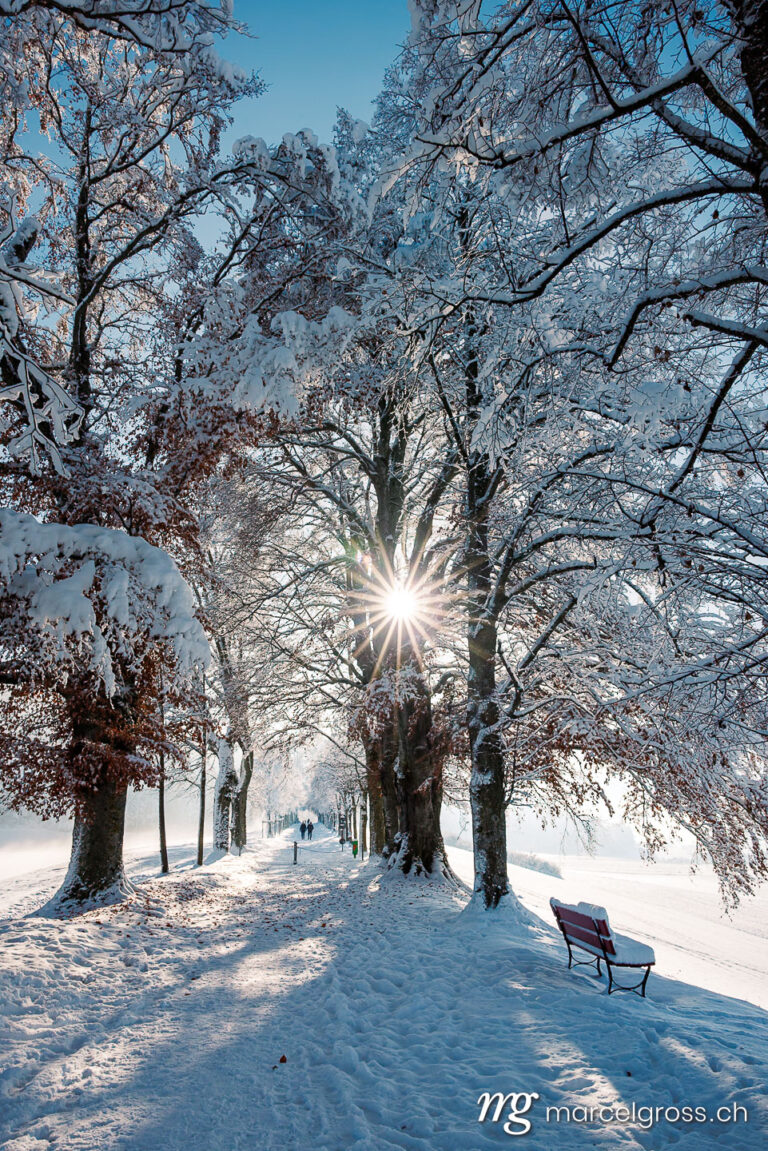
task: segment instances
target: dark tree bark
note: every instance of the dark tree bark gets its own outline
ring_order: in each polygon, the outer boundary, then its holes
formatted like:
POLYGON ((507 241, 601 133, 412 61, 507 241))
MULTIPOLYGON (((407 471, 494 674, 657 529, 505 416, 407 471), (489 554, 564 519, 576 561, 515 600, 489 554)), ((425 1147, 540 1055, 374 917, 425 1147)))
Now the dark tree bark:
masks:
POLYGON ((169 865, 167 843, 165 808, 165 775, 164 756, 161 752, 161 761, 160 776, 158 788, 159 791, 158 802, 159 838, 160 844, 161 872, 165 874, 169 873, 169 865))
MULTIPOLYGON (((468 727, 471 751, 470 805, 471 805, 475 870, 474 890, 481 896, 486 907, 494 908, 509 891, 507 860, 505 783, 505 749, 499 727, 499 711, 496 693, 496 666, 498 639, 497 611, 494 603, 488 529, 489 495, 493 481, 486 456, 477 454, 470 461, 467 492, 469 535, 467 563, 469 590, 468 648, 469 658, 468 696, 468 727)), ((480 403, 469 382, 468 387, 472 411, 480 403)))
POLYGON ((741 71, 750 94, 752 109, 758 130, 764 137, 768 131, 768 0, 726 0, 726 6, 730 11, 734 30, 741 44, 740 53, 741 71))
POLYGON ((765 162, 765 151, 768 147, 768 0, 727 0, 727 5, 730 10, 735 31, 741 43, 740 60, 742 74, 749 91, 756 127, 765 145, 762 155, 755 149, 759 176, 761 197, 764 209, 768 215, 768 166, 765 162))
MULTIPOLYGON (((159 765, 160 769, 159 782, 158 811, 161 866, 161 872, 166 875, 169 871, 169 864, 167 846, 165 803, 165 752, 161 745, 159 756, 159 765)), ((164 722, 164 702, 161 688, 160 711, 163 733, 163 738, 165 737, 164 722)))
POLYGON ((205 817, 207 776, 207 737, 204 729, 201 747, 201 762, 199 788, 200 788, 199 799, 197 842, 197 865, 202 867, 204 851, 205 817))
POLYGON ((379 754, 380 776, 383 800, 385 835, 384 854, 389 855, 397 848, 400 832, 405 829, 401 826, 401 806, 399 802, 398 785, 395 769, 398 750, 396 730, 386 729, 382 734, 379 744, 379 754))
POLYGON ((391 862, 404 872, 452 875, 446 859, 440 826, 440 814, 442 798, 442 761, 433 744, 432 710, 429 689, 420 674, 412 664, 404 670, 404 685, 397 700, 398 734, 397 778, 401 826, 396 840, 397 851, 391 862))
POLYGON ((232 825, 231 830, 232 844, 240 853, 245 848, 247 841, 247 811, 248 791, 253 773, 254 758, 253 750, 244 757, 239 780, 232 801, 232 825))
POLYGON ((51 903, 64 910, 72 910, 95 903, 117 902, 133 890, 124 873, 123 846, 127 789, 107 780, 95 791, 87 793, 81 797, 79 814, 75 817, 70 863, 64 882, 51 903))
MULTIPOLYGON (((509 891, 507 859, 505 780, 505 751, 498 728, 499 713, 495 695, 497 629, 495 623, 480 614, 469 623, 469 658, 468 725, 471 748, 471 769, 470 792, 475 870, 474 890, 481 896, 486 907, 495 907, 509 891)), ((472 598, 479 613, 483 612, 482 594, 472 598)))
POLYGON ((123 675, 121 689, 109 700, 88 679, 72 683, 68 705, 71 717, 72 739, 70 750, 75 810, 71 856, 68 871, 61 888, 46 907, 70 911, 81 905, 116 902, 132 891, 123 869, 123 843, 127 794, 126 762, 136 753, 135 738, 134 694, 123 675))
POLYGON ((382 784, 379 740, 370 738, 365 741, 366 775, 370 800, 370 823, 371 853, 378 855, 383 853, 387 841, 386 833, 385 814, 382 784))
POLYGON ((468 727, 471 751, 470 801, 472 817, 475 875, 474 890, 481 896, 486 907, 494 908, 509 891, 507 859, 505 783, 505 749, 499 728, 499 713, 496 690, 497 619, 493 604, 487 518, 489 475, 485 459, 475 459, 469 475, 468 504, 470 531, 467 566, 470 589, 468 631, 469 667, 468 696, 468 727))
POLYGON ((214 849, 228 852, 230 847, 230 824, 232 803, 238 783, 238 777, 235 771, 231 745, 227 739, 222 738, 219 742, 219 767, 214 800, 214 849))
POLYGON ((368 825, 369 821, 368 808, 368 793, 366 789, 363 793, 361 804, 361 835, 360 842, 361 858, 363 858, 368 850, 368 825))
MULTIPOLYGON (((472 817, 475 874, 474 889, 488 908, 494 908, 509 891, 507 860, 505 784, 505 749, 498 725, 499 711, 496 693, 496 669, 499 607, 494 593, 493 568, 489 537, 489 515, 500 474, 493 468, 487 452, 469 447, 467 451, 467 478, 466 505, 468 530, 466 556, 468 587, 468 728, 471 752, 470 802, 472 817)), ((469 310, 466 317, 465 399, 469 446, 483 408, 476 349, 477 331, 475 315, 469 310)), ((461 223, 462 244, 468 241, 469 217, 465 211, 461 223)))

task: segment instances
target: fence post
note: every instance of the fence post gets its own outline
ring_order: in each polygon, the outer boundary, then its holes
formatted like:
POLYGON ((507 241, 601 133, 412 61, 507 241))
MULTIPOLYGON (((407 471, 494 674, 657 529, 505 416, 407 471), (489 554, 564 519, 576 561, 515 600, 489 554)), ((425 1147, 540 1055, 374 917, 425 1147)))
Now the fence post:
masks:
POLYGON ((293 847, 293 862, 295 866, 297 864, 297 860, 298 844, 296 840, 294 840, 293 847))

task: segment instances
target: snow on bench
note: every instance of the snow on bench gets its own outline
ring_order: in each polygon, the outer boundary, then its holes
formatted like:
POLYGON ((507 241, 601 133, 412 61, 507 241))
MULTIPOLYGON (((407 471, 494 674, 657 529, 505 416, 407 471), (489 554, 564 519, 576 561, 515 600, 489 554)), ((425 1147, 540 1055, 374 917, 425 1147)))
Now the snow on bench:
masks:
POLYGON ((605 960, 609 978, 608 994, 616 990, 637 991, 643 998, 651 966, 655 964, 655 954, 650 946, 612 931, 605 908, 582 902, 571 906, 551 897, 550 905, 564 937, 568 950, 568 967, 597 963, 597 975, 601 975, 601 960, 605 960), (630 987, 615 982, 612 973, 614 967, 645 968, 645 972, 641 981, 630 987), (581 961, 573 959, 572 947, 578 948, 592 955, 592 959, 581 961))

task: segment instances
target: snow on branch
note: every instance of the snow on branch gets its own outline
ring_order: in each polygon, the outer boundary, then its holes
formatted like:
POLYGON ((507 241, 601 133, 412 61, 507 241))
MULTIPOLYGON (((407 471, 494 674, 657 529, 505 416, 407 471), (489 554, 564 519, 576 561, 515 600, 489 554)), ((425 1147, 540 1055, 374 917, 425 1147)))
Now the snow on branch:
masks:
POLYGON ((241 27, 234 21, 232 0, 106 0, 0 0, 0 14, 13 20, 40 10, 65 17, 85 30, 128 42, 156 52, 197 55, 198 62, 221 63, 212 51, 213 37, 241 27))
POLYGON ((38 236, 38 223, 31 215, 16 226, 13 201, 7 207, 8 221, 0 236, 0 400, 12 406, 22 415, 21 427, 5 444, 10 456, 27 456, 33 475, 39 471, 39 453, 47 454, 58 471, 63 470, 59 448, 77 435, 82 415, 81 409, 56 380, 27 354, 20 333, 20 321, 26 315, 24 289, 32 291, 44 299, 51 297, 61 302, 72 303, 50 280, 31 269, 25 262, 38 236))
POLYGON ((66 676, 68 667, 89 667, 110 696, 116 689, 115 658, 133 662, 150 640, 167 646, 181 676, 209 663, 209 645, 195 611, 194 597, 172 559, 163 551, 128 533, 91 524, 69 525, 42 523, 33 516, 0 508, 0 648, 2 663, 20 681, 50 674, 51 665, 66 676))
MULTIPOLYGON (((647 308, 673 300, 716 291, 739 284, 768 284, 768 269, 761 266, 744 266, 739 268, 729 269, 676 283, 660 285, 648 291, 638 298, 627 318, 615 347, 608 357, 608 362, 611 367, 616 363, 630 338, 639 318, 647 308)), ((722 321, 718 329, 745 339, 766 342, 766 329, 755 329, 736 322, 722 321)), ((715 324, 699 319, 700 324, 714 328, 715 324)), ((697 312, 691 312, 690 317, 698 316, 697 312)))

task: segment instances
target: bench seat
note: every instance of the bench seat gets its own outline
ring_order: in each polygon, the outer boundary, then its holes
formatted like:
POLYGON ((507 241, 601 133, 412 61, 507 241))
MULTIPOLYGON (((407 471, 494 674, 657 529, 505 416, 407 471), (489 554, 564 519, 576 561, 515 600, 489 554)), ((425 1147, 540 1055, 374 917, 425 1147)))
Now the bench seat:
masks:
MULTIPOLYGON (((612 931, 611 937, 614 944, 615 954, 610 956, 610 961, 616 966, 640 966, 653 965, 655 961, 655 954, 652 947, 648 945, 612 931)), ((590 951, 597 956, 605 958, 603 950, 586 943, 579 942, 577 945, 583 949, 590 951)))

